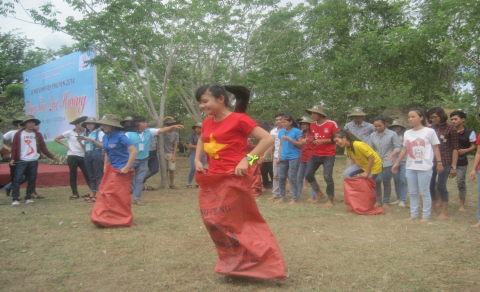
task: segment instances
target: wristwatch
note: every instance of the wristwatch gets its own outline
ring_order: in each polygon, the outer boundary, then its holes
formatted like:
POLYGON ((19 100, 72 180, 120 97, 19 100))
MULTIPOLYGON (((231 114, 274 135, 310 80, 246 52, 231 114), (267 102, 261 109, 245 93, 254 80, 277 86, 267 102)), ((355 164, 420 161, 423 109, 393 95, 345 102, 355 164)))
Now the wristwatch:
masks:
POLYGON ((452 166, 452 169, 456 170, 458 168, 456 166, 452 166))
POLYGON ((251 166, 252 164, 253 166, 254 161, 260 158, 256 155, 253 156, 249 154, 248 153, 246 157, 245 157, 251 166))

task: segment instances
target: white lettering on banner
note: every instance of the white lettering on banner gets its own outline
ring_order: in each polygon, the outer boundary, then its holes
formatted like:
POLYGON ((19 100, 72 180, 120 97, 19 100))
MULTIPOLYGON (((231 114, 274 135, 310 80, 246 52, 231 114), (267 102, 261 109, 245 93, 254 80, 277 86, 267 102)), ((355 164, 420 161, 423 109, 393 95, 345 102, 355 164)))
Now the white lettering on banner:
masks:
POLYGON ((78 113, 82 115, 84 108, 87 101, 87 97, 86 95, 82 96, 74 96, 70 98, 68 98, 68 93, 69 95, 70 91, 65 91, 64 93, 63 91, 61 98, 62 104, 60 105, 60 109, 78 107, 78 113))

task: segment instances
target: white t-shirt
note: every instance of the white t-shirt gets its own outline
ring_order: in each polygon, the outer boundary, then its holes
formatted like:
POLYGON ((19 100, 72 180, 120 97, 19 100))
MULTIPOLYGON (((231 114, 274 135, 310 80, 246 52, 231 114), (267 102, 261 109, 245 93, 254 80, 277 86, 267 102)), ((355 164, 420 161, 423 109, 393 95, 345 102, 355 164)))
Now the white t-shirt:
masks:
POLYGON ((432 169, 433 165, 433 160, 434 156, 433 145, 441 144, 434 130, 426 127, 421 130, 415 132, 413 129, 405 131, 403 144, 407 149, 407 158, 406 169, 416 170, 423 171, 428 171, 432 169))
POLYGON ((85 154, 83 145, 85 141, 78 142, 77 137, 78 136, 84 136, 85 132, 84 132, 80 134, 78 133, 74 130, 68 130, 61 135, 68 140, 68 144, 71 150, 67 151, 67 156, 73 155, 81 157, 84 157, 85 154))
POLYGON ((9 141, 13 141, 14 135, 19 131, 17 130, 12 130, 8 132, 3 135, 4 140, 9 141))
POLYGON ((21 136, 21 151, 20 160, 25 161, 36 161, 39 159, 40 155, 37 150, 37 147, 36 136, 35 132, 29 133, 22 131, 21 136))
POLYGON ((279 130, 278 127, 271 130, 270 133, 274 138, 275 142, 274 143, 275 149, 274 154, 274 158, 277 159, 278 157, 278 151, 280 146, 280 142, 281 142, 279 138, 278 139, 278 135, 280 131, 280 128, 279 130))

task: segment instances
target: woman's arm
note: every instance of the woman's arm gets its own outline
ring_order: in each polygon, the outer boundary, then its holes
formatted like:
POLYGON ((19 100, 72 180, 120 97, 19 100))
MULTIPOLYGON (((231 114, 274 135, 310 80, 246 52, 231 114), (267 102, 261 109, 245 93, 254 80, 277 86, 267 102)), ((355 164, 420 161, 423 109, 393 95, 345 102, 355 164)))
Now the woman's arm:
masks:
POLYGON ((202 161, 201 163, 201 159, 205 153, 204 148, 203 132, 198 140, 196 150, 195 160, 194 160, 197 172, 198 171, 205 172, 203 165, 202 161))
POLYGON ((282 136, 282 140, 287 141, 293 144, 298 148, 302 148, 306 143, 304 141, 303 137, 299 137, 298 140, 299 141, 296 141, 293 139, 287 136, 282 136))
POLYGON ((404 146, 401 151, 397 160, 393 166, 392 169, 392 173, 396 173, 401 161, 403 160, 407 152, 407 148, 404 146))
POLYGON ((361 177, 365 179, 367 179, 375 162, 375 155, 371 155, 368 159, 368 164, 365 170, 360 176, 361 177))
POLYGON ((477 173, 480 162, 480 147, 478 147, 477 150, 474 160, 473 166, 472 170, 470 174, 470 179, 473 180, 475 179, 475 174, 477 173))
POLYGON ((441 161, 441 156, 438 145, 434 145, 432 146, 434 151, 435 157, 437 161, 437 173, 442 173, 444 169, 443 170, 443 165, 441 161))
POLYGON ((127 173, 134 162, 138 153, 138 152, 134 146, 132 145, 131 145, 127 148, 130 152, 130 153, 128 161, 125 167, 120 170, 121 175, 122 174, 126 174, 127 173))
MULTIPOLYGON (((250 133, 253 137, 260 141, 255 148, 249 153, 252 156, 257 156, 262 154, 274 143, 274 139, 269 133, 256 125, 250 133)), ((247 173, 249 161, 244 157, 237 166, 235 170, 236 175, 242 176, 247 173)), ((281 147, 279 150, 279 155, 280 153, 281 147)))

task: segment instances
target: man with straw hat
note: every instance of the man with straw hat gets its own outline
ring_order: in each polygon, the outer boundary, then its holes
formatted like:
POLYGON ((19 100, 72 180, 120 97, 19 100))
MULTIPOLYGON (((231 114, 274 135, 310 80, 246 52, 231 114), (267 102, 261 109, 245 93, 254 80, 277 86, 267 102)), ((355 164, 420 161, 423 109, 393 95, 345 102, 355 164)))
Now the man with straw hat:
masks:
POLYGON ((332 135, 338 132, 338 126, 334 121, 326 119, 327 115, 323 107, 319 105, 316 105, 305 111, 312 116, 313 123, 310 124, 310 135, 312 136, 305 141, 310 144, 313 149, 313 154, 308 163, 305 174, 306 179, 317 194, 315 199, 310 202, 315 203, 319 200, 325 197, 320 188, 315 178, 315 173, 320 166, 323 165, 323 175, 327 186, 326 191, 328 198, 325 206, 333 206, 334 192, 333 168, 334 166, 336 150, 335 145, 331 140, 332 135))
MULTIPOLYGON (((400 208, 401 207, 406 207, 405 201, 407 200, 408 187, 406 175, 406 166, 407 156, 401 161, 396 173, 393 173, 393 177, 394 181, 395 191, 397 198, 396 202, 389 203, 392 205, 398 204, 400 208)), ((391 121, 393 122, 389 125, 389 129, 393 131, 397 134, 400 141, 403 146, 404 136, 406 127, 400 119, 396 119, 391 121)), ((397 162, 398 155, 392 160, 397 162)))
POLYGON ((143 184, 148 167, 148 160, 151 141, 156 138, 160 134, 169 131, 173 131, 178 128, 183 130, 183 126, 179 125, 174 125, 163 128, 148 128, 148 124, 146 118, 140 116, 133 119, 132 126, 136 131, 135 132, 131 131, 127 132, 126 134, 138 152, 136 159, 132 167, 135 171, 134 177, 132 179, 131 184, 131 188, 134 198, 133 204, 143 206, 144 204, 140 201, 141 199, 143 184))
POLYGON ((67 163, 69 167, 70 179, 70 184, 72 192, 72 196, 70 196, 70 200, 74 200, 80 197, 78 192, 77 181, 77 170, 79 167, 86 181, 88 186, 90 186, 90 182, 86 167, 85 166, 84 155, 85 157, 84 143, 83 138, 85 133, 85 129, 81 124, 89 117, 85 116, 77 118, 73 121, 68 124, 76 126, 74 129, 66 131, 60 135, 55 138, 54 141, 68 149, 67 154, 67 163), (68 144, 60 140, 62 139, 67 139, 68 144))
MULTIPOLYGON (((168 131, 163 133, 164 139, 164 147, 165 159, 167 163, 168 174, 169 178, 169 187, 172 189, 178 189, 174 184, 174 178, 176 162, 176 156, 177 148, 179 141, 179 133, 175 132, 175 128, 170 127, 168 131)), ((164 122, 164 126, 172 126, 180 124, 172 118, 171 118, 164 122)))
POLYGON ((16 165, 15 170, 15 174, 13 183, 12 200, 12 206, 16 206, 20 205, 19 201, 20 191, 20 186, 25 175, 28 182, 26 193, 25 202, 27 204, 32 204, 31 196, 34 193, 38 167, 38 161, 40 157, 40 153, 44 154, 55 161, 59 160, 49 152, 46 146, 45 142, 41 133, 35 130, 35 126, 39 125, 40 121, 31 115, 27 115, 19 125, 25 128, 15 134, 12 143, 10 165, 16 165))
POLYGON ((353 117, 354 120, 350 122, 345 125, 345 129, 361 140, 363 142, 369 144, 370 142, 370 136, 375 130, 374 125, 364 121, 363 118, 366 114, 361 107, 353 107, 348 117, 353 117))

